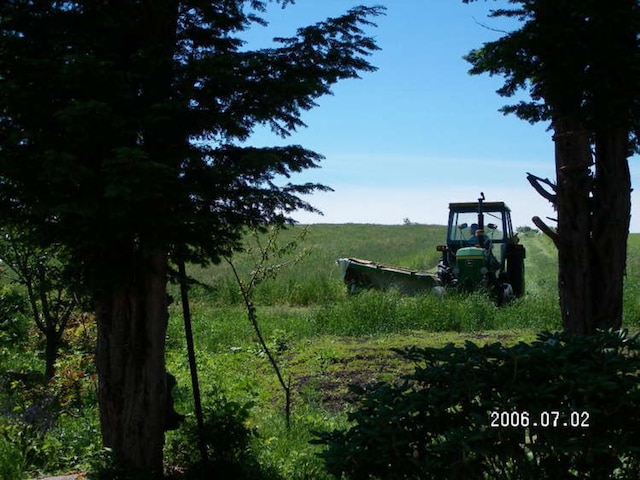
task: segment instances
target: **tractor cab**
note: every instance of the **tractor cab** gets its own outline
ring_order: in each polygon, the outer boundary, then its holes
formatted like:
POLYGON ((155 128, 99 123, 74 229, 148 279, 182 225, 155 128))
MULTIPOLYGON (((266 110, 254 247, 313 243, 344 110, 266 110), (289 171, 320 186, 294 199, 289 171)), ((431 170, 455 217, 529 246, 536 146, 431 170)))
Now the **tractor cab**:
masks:
POLYGON ((524 265, 525 251, 513 231, 510 208, 503 202, 485 202, 483 193, 477 202, 450 203, 446 245, 441 245, 436 248, 442 252, 442 258, 438 266, 439 281, 444 285, 456 286, 466 291, 474 290, 482 286, 497 290, 499 298, 522 295, 524 291, 524 265))
POLYGON ((449 218, 447 234, 447 247, 454 256, 460 248, 472 247, 483 248, 497 260, 502 268, 504 267, 507 239, 512 239, 514 236, 511 223, 510 210, 503 202, 485 202, 483 206, 483 227, 478 222, 478 203, 450 203, 449 208, 449 218))

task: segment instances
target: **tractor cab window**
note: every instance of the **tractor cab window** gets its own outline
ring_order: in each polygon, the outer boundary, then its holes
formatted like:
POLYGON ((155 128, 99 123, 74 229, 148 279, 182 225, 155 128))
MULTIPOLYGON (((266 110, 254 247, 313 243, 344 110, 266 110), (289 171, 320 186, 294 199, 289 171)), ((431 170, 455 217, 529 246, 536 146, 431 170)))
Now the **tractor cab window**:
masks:
POLYGON ((449 230, 449 241, 458 242, 468 242, 475 233, 476 232, 472 232, 477 226, 477 214, 462 212, 463 213, 456 212, 454 214, 452 223, 449 230))
POLYGON ((492 239, 492 241, 497 242, 504 242, 505 238, 505 233, 503 230, 503 216, 502 212, 487 212, 484 214, 485 218, 485 235, 492 239))
MULTIPOLYGON (((476 212, 454 212, 449 231, 449 242, 464 244, 475 245, 476 233, 478 226, 478 216, 476 212)), ((485 221, 484 236, 494 242, 500 242, 504 241, 504 233, 502 227, 502 216, 500 212, 496 213, 485 213, 485 221)))

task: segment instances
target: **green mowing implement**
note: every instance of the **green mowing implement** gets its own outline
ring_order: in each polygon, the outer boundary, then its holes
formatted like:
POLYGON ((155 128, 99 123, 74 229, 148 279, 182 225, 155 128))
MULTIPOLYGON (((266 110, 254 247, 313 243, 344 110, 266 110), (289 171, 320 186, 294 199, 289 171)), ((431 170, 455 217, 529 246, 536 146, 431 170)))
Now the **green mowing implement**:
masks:
POLYGON ((446 244, 436 247, 443 255, 434 271, 421 271, 354 258, 343 258, 336 260, 342 269, 343 280, 352 294, 363 288, 396 289, 405 294, 412 295, 432 291, 441 293, 447 289, 453 288, 464 291, 484 290, 495 296, 499 304, 524 294, 525 288, 524 265, 525 251, 512 227, 511 212, 504 202, 486 202, 482 192, 478 202, 450 203, 446 244), (485 224, 486 217, 492 221, 485 224))
POLYGON ((354 258, 341 258, 336 261, 342 270, 343 280, 347 285, 351 293, 355 293, 359 288, 374 288, 385 289, 396 288, 403 293, 411 295, 422 293, 431 290, 439 285, 437 275, 430 273, 417 271, 401 267, 354 258))

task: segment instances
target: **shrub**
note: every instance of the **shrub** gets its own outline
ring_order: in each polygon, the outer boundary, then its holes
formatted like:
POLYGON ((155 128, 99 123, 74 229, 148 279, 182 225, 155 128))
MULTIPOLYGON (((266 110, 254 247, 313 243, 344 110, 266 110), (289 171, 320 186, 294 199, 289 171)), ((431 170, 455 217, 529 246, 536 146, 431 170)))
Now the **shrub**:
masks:
POLYGON ((448 345, 442 348, 408 348, 397 352, 417 365, 414 373, 397 383, 380 383, 365 389, 354 389, 360 396, 358 407, 349 415, 353 425, 347 430, 317 433, 318 439, 313 441, 327 447, 321 454, 332 474, 353 479, 377 478, 384 479, 555 479, 560 478, 623 479, 640 478, 640 390, 637 373, 640 369, 640 340, 623 332, 602 332, 594 336, 577 337, 562 333, 541 333, 536 342, 506 347, 498 343, 480 347, 468 341, 464 346, 448 345))
POLYGON ((0 480, 13 480, 23 478, 24 466, 25 461, 24 460, 22 451, 11 441, 5 437, 4 432, 0 436, 0 480))
POLYGON ((14 286, 4 285, 0 287, 0 344, 13 344, 22 342, 26 340, 28 333, 29 324, 28 319, 28 307, 26 297, 14 286))
POLYGON ((60 357, 57 375, 47 384, 42 383, 42 374, 32 371, 22 372, 0 371, 0 480, 6 474, 10 478, 26 478, 28 473, 32 477, 41 472, 50 473, 84 467, 86 459, 96 451, 99 441, 98 414, 92 406, 95 402, 95 382, 86 372, 93 360, 87 356, 67 354, 60 357), (13 476, 1 472, 20 466, 24 473, 13 476))
POLYGON ((186 471, 186 479, 230 478, 243 479, 261 478, 263 475, 250 447, 252 437, 256 435, 256 431, 246 425, 250 412, 253 407, 253 402, 238 402, 230 400, 219 391, 205 395, 203 439, 207 455, 207 461, 202 460, 199 449, 199 432, 194 418, 190 417, 181 425, 179 430, 173 433, 167 449, 168 459, 173 466, 186 471))

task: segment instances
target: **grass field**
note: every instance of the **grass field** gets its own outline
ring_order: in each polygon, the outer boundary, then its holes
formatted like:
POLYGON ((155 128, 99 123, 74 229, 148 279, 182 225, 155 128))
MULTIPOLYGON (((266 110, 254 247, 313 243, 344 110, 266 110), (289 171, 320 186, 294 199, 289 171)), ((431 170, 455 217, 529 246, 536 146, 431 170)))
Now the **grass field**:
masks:
MULTIPOLYGON (((310 444, 311 431, 345 426, 349 395, 348 385, 395 379, 410 368, 389 349, 409 345, 434 346, 463 341, 512 343, 533 340, 537 331, 561 329, 557 298, 555 248, 545 236, 529 232, 521 238, 527 249, 526 270, 527 295, 505 308, 498 308, 481 294, 405 297, 395 292, 366 292, 350 297, 341 281, 335 260, 340 257, 358 257, 419 269, 434 267, 439 255, 435 248, 444 239, 444 226, 396 225, 310 225, 294 253, 305 252, 301 261, 280 268, 274 278, 263 281, 255 290, 254 298, 262 331, 292 389, 292 425, 288 431, 284 423, 284 395, 246 316, 238 289, 227 264, 189 268, 189 274, 200 283, 191 288, 191 307, 204 407, 236 412, 249 433, 246 451, 261 473, 254 478, 283 479, 330 479, 316 455, 318 448, 310 444)), ((82 390, 73 415, 64 415, 48 430, 20 443, 10 441, 12 415, 5 415, 0 424, 0 458, 20 459, 19 471, 31 474, 87 469, 87 459, 99 453, 98 425, 95 404, 95 377, 81 372, 90 368, 88 349, 70 345, 61 362, 62 384, 75 374, 82 390)), ((167 344, 167 369, 177 377, 176 410, 186 414, 188 423, 194 422, 180 301, 172 305, 167 344)), ((4 341, 1 345, 0 386, 9 390, 24 386, 29 372, 42 370, 42 361, 29 354, 38 344, 28 337, 20 343, 4 341)), ((635 296, 640 282, 640 235, 631 235, 625 302, 625 326, 635 328, 640 322, 640 300, 635 296)), ((175 466, 185 461, 184 431, 167 433, 167 461, 175 466)), ((250 253, 239 253, 233 260, 241 276, 247 279, 256 265, 250 253)), ((74 340, 91 341, 91 326, 83 323, 70 332, 74 340)), ((299 237, 304 227, 297 226, 280 233, 278 241, 281 246, 299 237)), ((0 393, 0 408, 7 412, 18 395, 0 393)), ((272 259, 273 263, 286 263, 287 258, 272 259)), ((174 285, 171 295, 180 299, 174 285)))

